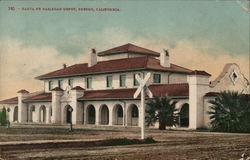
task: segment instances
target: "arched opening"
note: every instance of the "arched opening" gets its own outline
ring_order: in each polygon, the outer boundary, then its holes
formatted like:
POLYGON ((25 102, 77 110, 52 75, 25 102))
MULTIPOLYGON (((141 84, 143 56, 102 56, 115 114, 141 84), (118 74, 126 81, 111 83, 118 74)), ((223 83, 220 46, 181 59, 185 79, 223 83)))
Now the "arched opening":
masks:
POLYGON ((188 127, 189 125, 189 104, 185 103, 182 107, 180 111, 180 127, 188 127))
POLYGON ((137 105, 133 104, 132 104, 128 107, 127 116, 127 125, 136 126, 138 126, 138 121, 139 113, 137 105))
POLYGON ((120 104, 116 104, 114 107, 113 112, 113 124, 116 125, 123 125, 123 109, 121 105, 120 104))
POLYGON ((30 114, 29 118, 30 116, 29 121, 32 122, 33 122, 33 120, 34 114, 33 114, 35 111, 35 106, 33 104, 30 108, 30 114))
POLYGON ((13 118, 13 122, 18 122, 18 106, 15 106, 14 111, 13 118))
POLYGON ((73 108, 69 105, 64 106, 66 107, 66 123, 72 123, 72 116, 73 108))
POLYGON ((40 122, 45 123, 46 121, 46 108, 43 104, 40 108, 40 114, 39 112, 40 118, 40 122))
POLYGON ((100 110, 100 124, 105 125, 109 124, 109 110, 107 106, 108 105, 103 104, 105 105, 101 105, 100 110))
POLYGON ((87 110, 87 117, 86 115, 87 120, 87 124, 95 124, 96 114, 95 107, 92 105, 88 105, 87 110))

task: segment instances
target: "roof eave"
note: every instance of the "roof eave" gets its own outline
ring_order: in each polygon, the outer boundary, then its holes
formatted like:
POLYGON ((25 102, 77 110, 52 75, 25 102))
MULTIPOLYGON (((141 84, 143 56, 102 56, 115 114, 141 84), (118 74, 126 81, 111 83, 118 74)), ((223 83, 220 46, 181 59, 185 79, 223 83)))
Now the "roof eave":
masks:
POLYGON ((18 104, 18 102, 0 102, 0 104, 18 104))
POLYGON ((29 103, 42 102, 52 102, 52 100, 23 100, 24 103, 29 103))
MULTIPOLYGON (((113 100, 140 100, 140 98, 136 98, 130 97, 132 98, 79 98, 78 101, 98 101, 113 100)), ((170 98, 177 99, 189 99, 189 96, 169 96, 170 98)), ((150 99, 149 97, 145 97, 146 99, 150 99)))

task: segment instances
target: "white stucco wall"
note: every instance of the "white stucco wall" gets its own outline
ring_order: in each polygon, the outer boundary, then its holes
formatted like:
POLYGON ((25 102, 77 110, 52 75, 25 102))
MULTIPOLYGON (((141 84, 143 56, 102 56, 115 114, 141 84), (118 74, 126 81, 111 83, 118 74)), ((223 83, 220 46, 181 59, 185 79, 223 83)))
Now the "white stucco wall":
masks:
POLYGON ((204 114, 203 112, 204 116, 204 128, 210 128, 210 123, 211 121, 209 117, 208 111, 210 111, 210 109, 211 103, 210 105, 209 101, 214 99, 214 97, 204 97, 204 114))
POLYGON ((88 90, 108 89, 128 88, 134 88, 138 86, 134 86, 134 74, 140 73, 144 73, 145 77, 146 73, 151 72, 151 76, 149 81, 148 81, 147 85, 153 84, 153 74, 161 74, 161 84, 176 83, 187 83, 187 75, 185 74, 174 73, 164 72, 146 71, 142 71, 144 72, 126 72, 107 74, 91 75, 78 77, 66 78, 55 79, 47 80, 44 81, 44 88, 45 92, 50 92, 49 89, 49 81, 53 81, 53 88, 58 87, 58 80, 63 80, 63 85, 62 89, 64 89, 65 90, 68 85, 68 81, 69 79, 73 79, 73 87, 78 86, 80 86, 88 90), (109 88, 106 87, 106 78, 108 75, 113 76, 113 86, 109 88), (126 86, 124 87, 120 87, 120 75, 126 75, 126 86), (86 84, 86 80, 87 76, 92 78, 92 88, 88 89, 87 88, 86 84))

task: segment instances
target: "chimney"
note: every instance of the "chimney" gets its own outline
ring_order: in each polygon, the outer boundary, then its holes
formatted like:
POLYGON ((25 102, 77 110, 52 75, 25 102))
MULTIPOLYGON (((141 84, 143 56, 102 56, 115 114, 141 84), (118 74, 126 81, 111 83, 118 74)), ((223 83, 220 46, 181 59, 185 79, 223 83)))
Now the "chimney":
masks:
POLYGON ((89 64, 88 62, 88 67, 91 67, 95 65, 96 63, 97 65, 97 56, 96 51, 93 47, 91 50, 89 64))
POLYGON ((168 51, 165 49, 164 48, 160 54, 160 65, 164 67, 170 67, 170 60, 168 51))
POLYGON ((63 64, 63 69, 66 69, 67 65, 65 64, 63 64))

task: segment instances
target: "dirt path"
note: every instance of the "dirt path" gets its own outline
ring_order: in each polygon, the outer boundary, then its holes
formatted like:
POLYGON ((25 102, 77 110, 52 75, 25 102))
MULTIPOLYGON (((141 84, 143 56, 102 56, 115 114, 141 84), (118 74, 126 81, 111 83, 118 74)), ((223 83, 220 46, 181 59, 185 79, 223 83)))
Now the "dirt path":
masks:
MULTIPOLYGON (((80 142, 76 142, 81 136, 85 142, 88 138, 90 139, 94 138, 99 139, 118 138, 122 137, 135 138, 139 138, 139 133, 134 130, 124 130, 106 131, 95 129, 97 130, 85 130, 77 131, 68 135, 66 134, 60 133, 61 138, 68 137, 69 141, 73 138, 73 142, 65 142, 65 144, 49 144, 22 146, 18 147, 14 145, 8 147, 0 147, 0 154, 2 159, 78 159, 118 159, 135 160, 139 159, 143 160, 154 159, 158 160, 159 159, 240 159, 242 153, 250 154, 250 134, 233 134, 221 133, 199 132, 175 131, 167 131, 149 130, 147 135, 152 137, 159 142, 158 143, 152 144, 129 145, 117 146, 100 146, 84 145, 80 142)), ((15 131, 15 133, 5 135, 5 138, 10 137, 10 141, 13 135, 21 135, 25 134, 27 136, 32 140, 37 136, 35 133, 28 135, 22 132, 15 131)), ((40 136, 44 135, 43 139, 39 138, 41 142, 46 142, 46 137, 55 136, 55 133, 44 132, 42 135, 41 132, 37 132, 40 136)))

